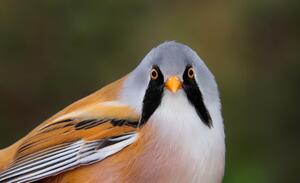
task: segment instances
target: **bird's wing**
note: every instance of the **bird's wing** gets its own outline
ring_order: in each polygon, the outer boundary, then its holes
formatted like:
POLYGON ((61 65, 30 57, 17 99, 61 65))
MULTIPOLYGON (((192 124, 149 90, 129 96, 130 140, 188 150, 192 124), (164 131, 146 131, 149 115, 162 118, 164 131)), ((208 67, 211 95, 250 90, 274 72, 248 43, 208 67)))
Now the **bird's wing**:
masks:
POLYGON ((30 182, 61 173, 61 172, 72 169, 79 166, 89 164, 103 159, 121 150, 136 141, 138 136, 137 127, 139 117, 127 106, 118 104, 117 102, 102 102, 104 103, 88 105, 79 109, 56 116, 49 121, 47 121, 39 126, 23 139, 15 155, 14 161, 10 164, 6 170, 0 172, 0 182, 30 182))

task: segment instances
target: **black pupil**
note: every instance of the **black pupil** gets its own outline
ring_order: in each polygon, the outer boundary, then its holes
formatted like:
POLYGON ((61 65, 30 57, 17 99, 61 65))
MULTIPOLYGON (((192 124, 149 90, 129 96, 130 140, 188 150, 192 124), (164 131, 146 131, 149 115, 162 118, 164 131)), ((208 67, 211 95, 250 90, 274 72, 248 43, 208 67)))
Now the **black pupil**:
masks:
POLYGON ((152 72, 152 77, 155 78, 157 77, 157 73, 154 69, 152 72))
POLYGON ((190 69, 189 72, 189 76, 192 77, 193 77, 194 73, 192 69, 190 69))

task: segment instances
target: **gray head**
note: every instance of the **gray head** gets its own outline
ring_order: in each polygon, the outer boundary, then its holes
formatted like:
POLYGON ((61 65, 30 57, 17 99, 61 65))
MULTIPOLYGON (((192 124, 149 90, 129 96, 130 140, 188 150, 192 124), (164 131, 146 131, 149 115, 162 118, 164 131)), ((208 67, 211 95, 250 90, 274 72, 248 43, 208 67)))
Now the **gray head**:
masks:
POLYGON ((147 120, 159 105, 161 99, 165 93, 171 93, 175 96, 178 90, 184 90, 190 103, 194 105, 201 120, 209 126, 211 126, 212 116, 211 111, 219 110, 220 108, 218 89, 214 77, 205 64, 199 57, 196 52, 187 46, 173 41, 163 43, 157 47, 152 49, 144 58, 140 64, 129 75, 125 82, 121 95, 121 100, 132 107, 147 120))

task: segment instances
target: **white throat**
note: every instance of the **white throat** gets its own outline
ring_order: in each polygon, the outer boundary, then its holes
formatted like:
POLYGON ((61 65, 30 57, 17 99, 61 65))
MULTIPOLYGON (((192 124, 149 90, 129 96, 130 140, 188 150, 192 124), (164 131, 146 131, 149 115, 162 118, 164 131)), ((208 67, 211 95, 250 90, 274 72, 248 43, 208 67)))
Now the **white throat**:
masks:
POLYGON ((225 149, 223 124, 221 115, 217 108, 209 107, 209 111, 212 118, 213 126, 210 128, 201 121, 194 108, 189 102, 183 90, 181 90, 174 94, 166 90, 163 97, 160 105, 150 119, 151 122, 158 136, 156 143, 163 143, 163 148, 170 149, 162 152, 177 152, 182 156, 178 158, 176 164, 186 164, 180 168, 184 169, 184 175, 178 175, 177 179, 174 177, 173 181, 178 180, 191 182, 218 183, 222 180, 224 169, 224 163, 225 149))

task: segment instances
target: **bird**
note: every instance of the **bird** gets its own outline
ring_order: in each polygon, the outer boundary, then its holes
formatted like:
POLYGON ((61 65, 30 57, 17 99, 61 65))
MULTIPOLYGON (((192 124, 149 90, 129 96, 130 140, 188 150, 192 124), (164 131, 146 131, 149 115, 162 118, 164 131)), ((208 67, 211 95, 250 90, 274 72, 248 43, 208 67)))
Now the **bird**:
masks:
POLYGON ((0 182, 54 182, 61 183, 104 182, 112 183, 116 182, 133 183, 218 183, 222 182, 225 166, 225 136, 219 90, 214 76, 204 62, 193 49, 186 45, 175 41, 165 41, 149 51, 137 66, 129 74, 82 99, 73 103, 43 122, 21 139, 12 145, 0 151, 0 182))

